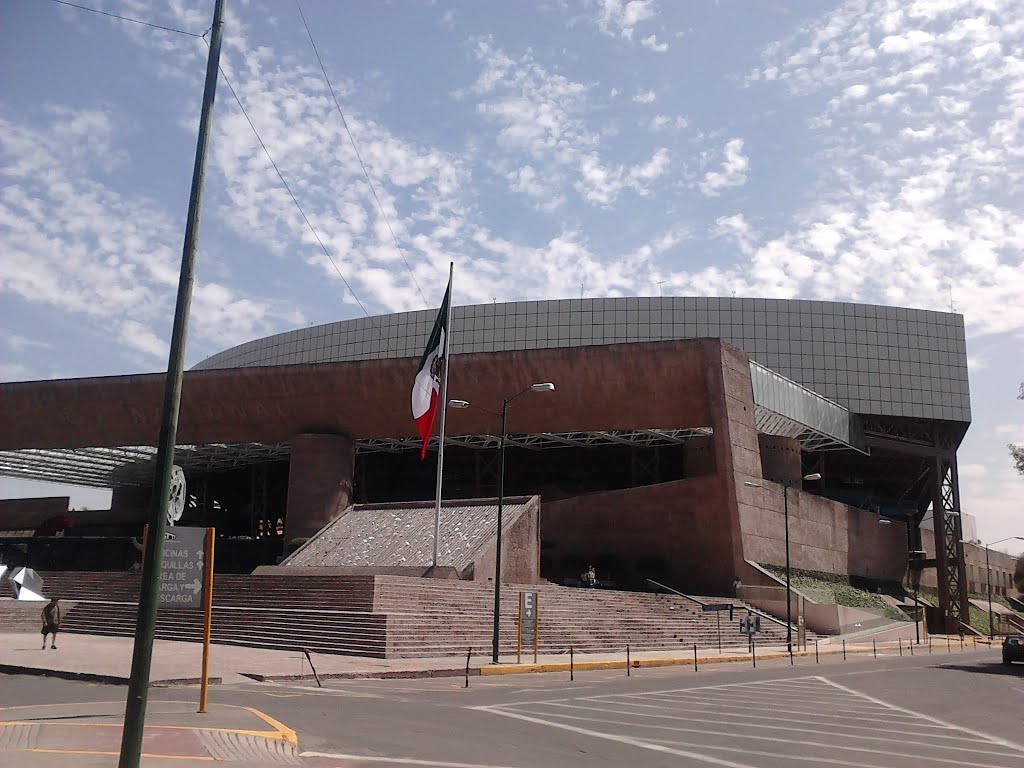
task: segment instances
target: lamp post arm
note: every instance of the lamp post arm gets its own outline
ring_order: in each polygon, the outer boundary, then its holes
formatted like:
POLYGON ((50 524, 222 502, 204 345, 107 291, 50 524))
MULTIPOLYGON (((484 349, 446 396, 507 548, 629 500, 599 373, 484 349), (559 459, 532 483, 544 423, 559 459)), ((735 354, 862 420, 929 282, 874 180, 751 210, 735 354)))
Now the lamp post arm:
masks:
POLYGON ((994 639, 994 626, 992 600, 992 594, 991 571, 989 557, 989 549, 986 545, 985 551, 986 561, 986 571, 988 598, 989 618, 990 630, 989 635, 990 641, 994 639))
POLYGON ((792 650, 792 616, 791 605, 792 601, 791 582, 790 546, 789 525, 788 500, 788 490, 789 484, 784 484, 784 504, 785 538, 786 574, 786 591, 787 641, 787 649, 791 654, 792 650))
POLYGON ((499 452, 499 473, 498 494, 494 589, 494 599, 492 637, 492 663, 499 663, 500 606, 502 538, 505 456, 505 449, 507 426, 507 409, 510 402, 516 397, 504 399, 501 414, 501 432, 499 452))

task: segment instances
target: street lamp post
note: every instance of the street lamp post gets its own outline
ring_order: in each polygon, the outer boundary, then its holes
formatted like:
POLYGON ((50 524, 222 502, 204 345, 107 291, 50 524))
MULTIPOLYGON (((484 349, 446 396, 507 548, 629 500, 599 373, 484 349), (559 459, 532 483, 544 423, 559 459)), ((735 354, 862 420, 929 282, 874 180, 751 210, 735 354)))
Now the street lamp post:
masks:
MULTIPOLYGON (((495 562, 492 643, 492 663, 499 664, 499 635, 500 613, 501 567, 504 488, 505 460, 505 448, 507 432, 507 411, 510 404, 521 396, 529 392, 555 391, 555 385, 551 382, 542 382, 530 385, 514 395, 503 400, 501 414, 501 425, 497 513, 496 551, 495 562)), ((464 400, 450 400, 449 405, 456 408, 468 408, 471 404, 464 400)))
POLYGON ((991 573, 989 554, 989 548, 997 544, 1012 540, 1024 540, 1023 536, 1010 536, 985 545, 986 572, 987 580, 988 604, 989 621, 990 629, 989 636, 990 640, 994 640, 994 622, 991 573))
MULTIPOLYGON (((925 550, 917 550, 913 548, 911 526, 908 518, 906 522, 907 544, 909 578, 913 587, 915 632, 915 644, 920 644, 920 628, 919 573, 913 562, 917 558, 927 556, 925 550)), ((879 517, 879 525, 890 525, 892 521, 883 517, 879 517)))
MULTIPOLYGON (((792 654, 792 610, 790 551, 788 500, 789 482, 783 482, 784 494, 784 512, 785 546, 786 594, 787 636, 787 651, 792 654)), ((801 477, 807 481, 814 481, 822 479, 820 473, 813 473, 801 477)), ((761 484, 748 481, 744 481, 744 486, 763 488, 761 484)))

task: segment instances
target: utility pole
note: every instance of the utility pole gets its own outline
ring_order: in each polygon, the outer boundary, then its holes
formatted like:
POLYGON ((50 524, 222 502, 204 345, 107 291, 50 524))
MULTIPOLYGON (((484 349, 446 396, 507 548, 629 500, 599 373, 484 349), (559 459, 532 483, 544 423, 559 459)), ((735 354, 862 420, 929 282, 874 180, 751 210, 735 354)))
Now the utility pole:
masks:
POLYGON ((173 465, 183 372, 183 365, 204 185, 205 167, 219 67, 219 60, 223 34, 223 14, 225 0, 215 0, 215 5, 198 138, 197 143, 166 378, 151 506, 132 662, 118 768, 139 768, 151 670, 152 654, 159 597, 159 580, 171 474, 173 465))

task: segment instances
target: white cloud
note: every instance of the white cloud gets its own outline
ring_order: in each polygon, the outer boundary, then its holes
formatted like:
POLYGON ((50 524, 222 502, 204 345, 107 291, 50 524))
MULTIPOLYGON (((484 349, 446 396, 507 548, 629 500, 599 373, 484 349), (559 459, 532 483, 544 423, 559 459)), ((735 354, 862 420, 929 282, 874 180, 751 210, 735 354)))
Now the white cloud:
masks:
POLYGON ((739 138, 733 138, 728 141, 724 148, 724 161, 718 170, 707 172, 699 185, 700 190, 705 196, 714 197, 718 196, 724 188, 744 185, 747 179, 747 172, 749 168, 749 159, 743 154, 744 140, 739 138))
POLYGON ((32 378, 29 368, 22 364, 16 363, 0 363, 0 381, 19 381, 28 380, 32 378))
POLYGON ((656 36, 653 34, 640 40, 643 46, 654 52, 661 53, 667 52, 669 48, 668 43, 659 43, 656 36))
MULTIPOLYGON (((165 356, 166 346, 153 332, 172 311, 179 266, 181 234, 158 204, 142 195, 125 195, 97 179, 131 161, 117 143, 117 120, 115 114, 95 109, 49 110, 47 122, 37 129, 0 117, 0 142, 6 155, 18 159, 4 169, 6 185, 0 196, 0 228, 7 251, 0 263, 0 290, 79 319, 84 326, 104 335, 113 327, 125 346, 153 357, 165 356)), ((250 338, 283 318, 296 318, 295 310, 282 311, 275 302, 249 299, 254 310, 245 317, 243 335, 250 338)), ((225 333, 224 321, 197 317, 192 330, 201 344, 216 343, 225 333)), ((15 349, 44 344, 17 338, 8 340, 15 349)), ((201 296, 207 285, 198 280, 195 292, 201 296)), ((239 329, 239 320, 232 319, 230 327, 239 329)))
POLYGON ((637 93, 633 98, 634 102, 642 104, 649 104, 654 102, 657 97, 653 90, 648 90, 637 93))
POLYGON ((654 116, 648 124, 650 130, 654 132, 672 130, 676 130, 686 128, 689 124, 686 118, 681 116, 672 117, 662 114, 654 116))
POLYGON ((710 232, 711 236, 717 238, 723 238, 734 242, 742 254, 750 255, 755 251, 754 246, 758 238, 757 233, 741 213, 717 218, 710 232))
POLYGON ((632 41, 637 25, 656 16, 655 4, 654 0, 597 0, 598 12, 597 23, 602 32, 609 35, 632 41))
POLYGON ((814 190, 825 190, 798 215, 788 233, 762 245, 760 277, 768 289, 833 299, 838 289, 845 298, 948 310, 948 285, 972 333, 995 333, 1024 328, 1024 311, 1018 298, 1024 294, 1024 221, 1017 198, 1024 183, 1024 61, 1005 54, 1024 37, 1024 18, 1017 3, 995 0, 981 8, 952 3, 940 10, 918 4, 890 8, 848 2, 810 22, 790 39, 768 47, 761 67, 748 81, 780 81, 799 100, 820 99, 825 108, 814 124, 831 129, 815 158, 814 190))
POLYGON ((20 351, 33 348, 38 349, 54 349, 53 344, 49 342, 33 339, 14 333, 1 333, 0 337, 5 342, 15 351, 20 351))
POLYGON ((981 464, 962 464, 958 466, 959 477, 971 480, 975 480, 983 478, 989 473, 987 467, 981 464))
MULTIPOLYGON (((484 66, 474 84, 459 96, 471 95, 479 98, 475 109, 480 116, 497 127, 496 141, 499 154, 490 160, 509 182, 512 190, 545 202, 547 211, 562 206, 567 191, 572 190, 591 205, 607 206, 615 202, 621 192, 628 189, 642 196, 650 194, 652 184, 662 177, 668 168, 670 158, 667 148, 654 148, 649 160, 633 164, 610 162, 603 157, 602 134, 587 124, 590 109, 590 86, 573 81, 542 66, 530 52, 517 58, 493 46, 489 39, 477 42, 475 53, 484 66)), ((639 93, 634 100, 647 104, 656 98, 653 92, 639 93)))

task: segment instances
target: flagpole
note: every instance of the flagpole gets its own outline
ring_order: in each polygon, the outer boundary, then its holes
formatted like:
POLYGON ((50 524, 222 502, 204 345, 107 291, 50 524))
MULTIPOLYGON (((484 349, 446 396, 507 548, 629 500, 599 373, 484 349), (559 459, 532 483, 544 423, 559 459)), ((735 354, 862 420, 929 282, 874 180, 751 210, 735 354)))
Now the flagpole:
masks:
POLYGON ((449 298, 446 322, 447 334, 445 339, 444 358, 444 368, 441 392, 441 411, 436 482, 434 532, 432 565, 436 568, 438 564, 443 468, 446 416, 448 400, 447 393, 450 354, 452 347, 453 328, 452 323, 452 310, 453 262, 450 262, 450 269, 448 289, 449 298))

